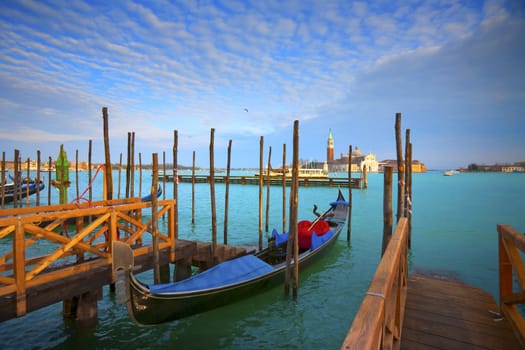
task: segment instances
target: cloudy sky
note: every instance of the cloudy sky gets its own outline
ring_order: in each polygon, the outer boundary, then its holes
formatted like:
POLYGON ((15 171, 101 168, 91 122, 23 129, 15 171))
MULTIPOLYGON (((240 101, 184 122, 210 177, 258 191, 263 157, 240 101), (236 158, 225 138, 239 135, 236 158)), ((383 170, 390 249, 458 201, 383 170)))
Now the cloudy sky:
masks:
POLYGON ((94 162, 104 161, 102 107, 108 107, 112 162, 118 162, 119 154, 126 152, 128 132, 135 132, 135 149, 148 164, 155 152, 171 161, 174 129, 179 135, 179 164, 191 165, 193 150, 199 166, 208 166, 211 128, 215 128, 215 166, 226 167, 228 141, 232 139, 232 167, 258 167, 260 138, 264 136, 265 164, 268 150, 272 146, 272 164, 281 165, 283 143, 291 160, 294 119, 300 122, 300 159, 325 161, 328 132, 333 131, 336 157, 351 145, 366 153, 374 153, 379 160, 395 158, 395 113, 402 112, 402 129, 410 128, 414 156, 432 169, 443 169, 480 163, 525 161, 525 1, 384 0, 370 1, 331 0, 263 1, 210 0, 176 1, 13 1, 0 1, 0 149, 12 160, 14 149, 20 149, 23 158, 35 158, 39 149, 43 159, 56 158, 62 142, 71 159, 78 149, 80 160, 87 160, 87 143, 92 139, 94 162))

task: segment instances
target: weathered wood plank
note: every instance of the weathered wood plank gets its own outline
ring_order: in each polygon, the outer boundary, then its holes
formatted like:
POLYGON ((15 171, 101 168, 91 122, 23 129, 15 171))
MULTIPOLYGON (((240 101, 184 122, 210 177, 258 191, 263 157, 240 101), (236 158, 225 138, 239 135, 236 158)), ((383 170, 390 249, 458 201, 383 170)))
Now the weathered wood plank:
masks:
POLYGON ((498 319, 489 311, 497 311, 498 307, 491 295, 477 288, 458 281, 419 275, 413 275, 409 277, 407 302, 401 342, 401 349, 521 349, 507 321, 498 319))

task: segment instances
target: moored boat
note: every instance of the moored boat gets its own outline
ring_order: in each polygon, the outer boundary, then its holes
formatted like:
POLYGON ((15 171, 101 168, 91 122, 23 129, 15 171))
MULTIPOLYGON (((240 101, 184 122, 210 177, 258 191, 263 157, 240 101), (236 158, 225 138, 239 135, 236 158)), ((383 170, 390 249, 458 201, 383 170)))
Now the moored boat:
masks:
POLYGON ((34 194, 38 191, 42 191, 45 187, 43 180, 37 181, 32 179, 26 178, 21 181, 17 186, 14 181, 6 183, 1 185, 0 192, 0 200, 1 202, 3 193, 3 197, 4 203, 8 203, 13 202, 15 198, 20 199, 34 194))
MULTIPOLYGON (((286 253, 288 241, 288 233, 281 234, 274 230, 267 248, 256 253, 243 256, 223 262, 181 281, 161 284, 146 284, 138 280, 133 273, 133 255, 129 246, 120 242, 113 242, 114 257, 122 257, 121 261, 114 261, 114 271, 125 270, 124 275, 126 290, 126 302, 129 315, 136 323, 145 325, 156 324, 179 319, 210 310, 248 297, 283 283, 286 269, 286 253)), ((300 269, 307 267, 326 254, 337 240, 346 220, 348 212, 348 205, 339 189, 338 197, 323 214, 319 214, 313 222, 302 220, 298 226, 298 238, 300 249, 298 260, 300 269)))

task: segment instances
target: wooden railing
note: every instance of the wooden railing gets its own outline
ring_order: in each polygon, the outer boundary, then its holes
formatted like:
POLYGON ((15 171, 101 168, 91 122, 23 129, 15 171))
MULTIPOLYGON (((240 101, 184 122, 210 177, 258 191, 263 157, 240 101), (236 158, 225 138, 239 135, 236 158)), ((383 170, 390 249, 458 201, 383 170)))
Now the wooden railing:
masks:
MULTIPOLYGON (((0 243, 8 243, 0 245, 0 297, 15 293, 17 302, 16 313, 20 316, 26 314, 26 291, 30 288, 59 279, 69 277, 85 269, 89 269, 111 264, 112 260, 111 251, 112 241, 118 240, 135 246, 134 254, 144 254, 152 249, 150 245, 142 245, 143 240, 152 240, 151 218, 146 222, 142 222, 142 210, 151 206, 151 202, 142 202, 138 199, 93 202, 88 204, 74 204, 32 207, 0 210, 0 243), (90 261, 90 264, 77 264, 83 261, 90 261), (12 243, 10 249, 9 239, 12 243)), ((172 262, 175 258, 174 253, 175 236, 174 223, 175 200, 158 200, 158 218, 166 214, 168 218, 167 233, 157 232, 159 239, 159 249, 170 248, 172 262)))
POLYGON ((501 312, 511 325, 517 338, 525 349, 525 321, 523 313, 516 306, 525 304, 525 265, 523 259, 523 253, 525 253, 525 236, 513 228, 508 225, 502 224, 497 225, 499 248, 499 275, 500 309, 501 312))
POLYGON ((360 350, 377 349, 399 349, 407 291, 408 264, 408 220, 402 217, 399 221, 377 269, 349 331, 340 349, 356 349, 360 350))

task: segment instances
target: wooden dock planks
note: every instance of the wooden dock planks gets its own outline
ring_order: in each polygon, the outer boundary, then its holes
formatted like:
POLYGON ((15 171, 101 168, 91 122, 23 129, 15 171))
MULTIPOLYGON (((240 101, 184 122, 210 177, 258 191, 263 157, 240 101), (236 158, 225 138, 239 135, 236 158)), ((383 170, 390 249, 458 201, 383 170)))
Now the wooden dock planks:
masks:
POLYGON ((499 310, 494 299, 489 293, 459 281, 416 274, 410 276, 408 280, 408 293, 401 340, 401 349, 445 349, 449 350, 458 349, 500 349, 508 350, 521 348, 510 327, 506 320, 498 320, 490 311, 497 312, 499 310))

